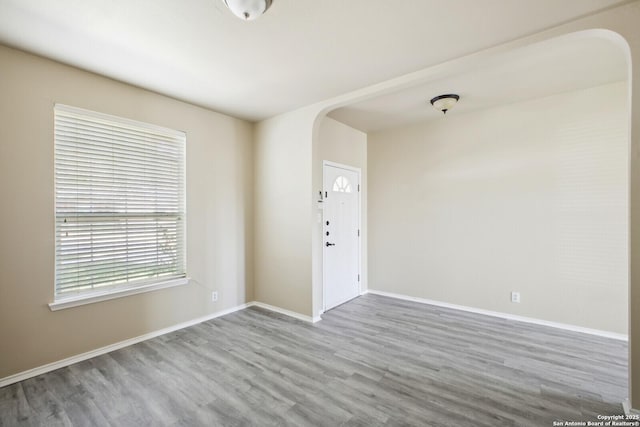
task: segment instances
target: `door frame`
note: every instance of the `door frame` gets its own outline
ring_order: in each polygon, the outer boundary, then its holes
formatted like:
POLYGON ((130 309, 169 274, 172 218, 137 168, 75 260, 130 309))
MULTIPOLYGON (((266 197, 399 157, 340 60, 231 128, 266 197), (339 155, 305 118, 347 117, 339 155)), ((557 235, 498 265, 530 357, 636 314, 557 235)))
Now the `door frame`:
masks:
MULTIPOLYGON (((358 282, 358 295, 362 295, 362 273, 361 269, 362 263, 362 220, 361 195, 362 193, 361 182, 362 175, 361 168, 326 160, 322 160, 322 179, 323 195, 328 194, 329 189, 324 188, 325 176, 325 167, 328 166, 348 170, 357 174, 357 222, 360 232, 357 244, 357 255, 358 262, 357 269, 360 280, 358 282)), ((322 307, 321 314, 326 311, 326 276, 325 271, 326 267, 325 250, 325 234, 321 230, 322 270, 322 307)), ((323 206, 323 218, 321 223, 322 229, 325 219, 323 206)))

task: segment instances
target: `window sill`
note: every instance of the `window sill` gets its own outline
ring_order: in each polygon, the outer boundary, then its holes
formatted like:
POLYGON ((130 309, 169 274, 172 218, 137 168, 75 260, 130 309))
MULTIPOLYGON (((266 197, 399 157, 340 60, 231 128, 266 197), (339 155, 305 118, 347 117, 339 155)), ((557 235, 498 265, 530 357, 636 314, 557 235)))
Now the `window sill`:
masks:
POLYGON ((142 293, 173 287, 185 285, 189 283, 189 278, 180 278, 158 282, 132 288, 127 288, 119 290, 114 290, 90 294, 65 298, 48 304, 51 311, 55 311, 93 303, 119 298, 142 293))

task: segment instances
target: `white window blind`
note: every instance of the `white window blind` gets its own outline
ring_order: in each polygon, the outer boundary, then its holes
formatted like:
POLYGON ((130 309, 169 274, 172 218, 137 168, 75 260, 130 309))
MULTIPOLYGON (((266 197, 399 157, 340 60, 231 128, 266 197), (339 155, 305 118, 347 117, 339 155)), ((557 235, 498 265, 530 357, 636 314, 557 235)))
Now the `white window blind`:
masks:
POLYGON ((186 137, 184 133, 147 124, 58 104, 55 108, 55 242, 55 289, 56 301, 81 296, 133 288, 186 276, 185 243, 185 149, 186 137))

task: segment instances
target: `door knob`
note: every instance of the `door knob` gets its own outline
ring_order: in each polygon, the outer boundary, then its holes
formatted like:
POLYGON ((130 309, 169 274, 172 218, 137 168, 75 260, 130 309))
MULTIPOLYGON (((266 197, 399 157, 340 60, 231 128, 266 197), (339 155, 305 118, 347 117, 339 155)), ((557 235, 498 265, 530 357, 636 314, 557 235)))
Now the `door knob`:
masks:
POLYGON ((327 247, 331 246, 335 246, 335 243, 332 243, 326 242, 325 246, 327 247))

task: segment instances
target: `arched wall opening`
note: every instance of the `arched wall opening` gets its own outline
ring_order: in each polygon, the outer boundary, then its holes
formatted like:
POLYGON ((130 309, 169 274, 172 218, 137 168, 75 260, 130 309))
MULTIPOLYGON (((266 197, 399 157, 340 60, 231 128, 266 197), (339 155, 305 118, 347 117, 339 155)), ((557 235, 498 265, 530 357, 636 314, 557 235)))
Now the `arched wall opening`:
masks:
MULTIPOLYGON (((407 89, 412 87, 441 79, 448 74, 455 73, 462 67, 481 67, 497 57, 519 49, 531 49, 534 44, 538 47, 557 42, 584 39, 597 39, 608 40, 616 44, 625 55, 628 77, 624 85, 622 96, 626 96, 625 115, 626 133, 624 147, 625 160, 629 167, 625 173, 626 191, 627 232, 623 238, 629 241, 628 245, 622 248, 617 245, 616 250, 631 251, 631 255, 624 261, 626 274, 617 280, 624 282, 625 302, 628 308, 623 317, 628 320, 630 341, 630 385, 633 384, 633 365, 640 365, 640 355, 632 346, 639 341, 633 339, 634 333, 639 334, 638 327, 634 328, 632 303, 636 294, 632 279, 634 272, 633 261, 634 248, 640 246, 640 241, 634 240, 632 230, 638 227, 633 221, 634 203, 639 204, 633 197, 633 175, 635 168, 633 152, 637 150, 637 142, 632 139, 634 120, 632 113, 632 101, 637 102, 637 98, 632 98, 632 49, 624 37, 614 31, 601 29, 583 29, 578 24, 576 28, 570 28, 532 37, 532 38, 446 63, 430 69, 345 96, 323 105, 313 124, 313 141, 312 181, 314 190, 320 188, 321 172, 317 165, 324 159, 318 158, 319 146, 323 144, 321 130, 324 117, 330 112, 342 107, 407 89)), ((319 235, 318 230, 312 227, 312 270, 313 278, 312 283, 313 315, 318 316, 321 311, 320 303, 322 296, 321 253, 318 249, 319 235)), ((607 316, 606 307, 602 307, 602 311, 594 316, 607 316)), ((640 396, 635 396, 634 407, 639 407, 640 396)), ((616 99, 620 99, 620 88, 617 88, 616 99)), ((316 210, 314 205, 312 209, 315 218, 316 210)), ((599 94, 606 95, 606 89, 599 94)), ((627 331, 618 330, 622 335, 627 331)))

